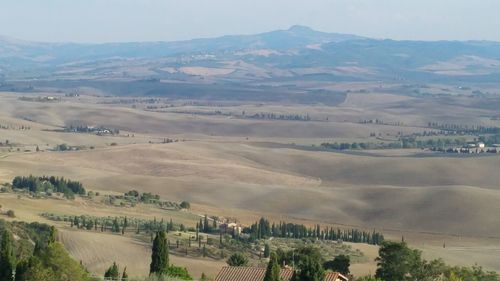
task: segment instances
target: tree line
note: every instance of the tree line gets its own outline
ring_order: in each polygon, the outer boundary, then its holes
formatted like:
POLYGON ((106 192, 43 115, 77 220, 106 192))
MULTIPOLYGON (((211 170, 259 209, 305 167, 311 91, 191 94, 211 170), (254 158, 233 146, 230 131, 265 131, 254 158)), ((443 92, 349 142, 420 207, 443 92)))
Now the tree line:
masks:
POLYGON ((447 138, 430 139, 424 140, 420 140, 415 137, 407 137, 402 137, 397 141, 373 143, 375 142, 364 142, 342 143, 330 143, 326 142, 321 144, 321 147, 332 150, 354 150, 377 149, 398 149, 402 148, 406 149, 411 148, 442 148, 456 146, 464 146, 467 142, 465 138, 457 138, 453 139, 447 138))
POLYGON ((443 130, 456 132, 454 133, 459 134, 467 134, 471 135, 484 134, 500 134, 500 127, 490 127, 479 125, 470 125, 456 124, 452 124, 433 122, 428 122, 428 127, 443 130))
POLYGON ((41 216, 54 221, 63 221, 69 223, 70 227, 84 230, 106 232, 110 232, 120 234, 124 234, 127 232, 131 232, 137 234, 143 233, 150 234, 160 231, 168 232, 175 231, 194 231, 194 228, 188 228, 183 224, 174 223, 172 219, 168 220, 169 221, 163 219, 159 220, 155 218, 152 220, 140 219, 128 217, 99 217, 83 215, 77 216, 58 215, 49 213, 42 213, 41 216))
POLYGON ((263 239, 271 237, 290 238, 300 239, 303 238, 313 238, 323 240, 331 240, 335 241, 340 240, 347 242, 372 244, 374 245, 378 245, 384 241, 384 236, 380 233, 375 231, 369 232, 356 229, 349 229, 345 230, 340 228, 336 229, 329 227, 322 228, 319 224, 314 227, 308 227, 304 225, 284 222, 274 223, 271 224, 268 219, 262 218, 257 222, 256 222, 249 227, 243 229, 243 232, 249 234, 251 238, 255 240, 259 239, 263 239))

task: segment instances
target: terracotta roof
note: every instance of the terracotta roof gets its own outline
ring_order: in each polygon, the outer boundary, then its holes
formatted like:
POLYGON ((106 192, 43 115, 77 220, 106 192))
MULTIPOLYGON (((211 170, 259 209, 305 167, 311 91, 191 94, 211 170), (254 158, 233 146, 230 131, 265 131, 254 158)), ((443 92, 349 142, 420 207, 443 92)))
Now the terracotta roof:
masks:
MULTIPOLYGON (((263 281, 265 276, 266 268, 262 267, 234 267, 226 266, 228 267, 223 267, 215 279, 215 281, 263 281)), ((280 277, 281 277, 283 281, 290 281, 293 276, 293 270, 289 268, 282 268, 280 273, 280 277)))
MULTIPOLYGON (((266 268, 264 267, 234 267, 226 266, 225 268, 224 266, 215 279, 215 281, 263 281, 265 276, 266 268)), ((324 281, 349 281, 346 277, 336 272, 325 272, 325 276, 324 281)), ((292 268, 282 268, 280 274, 283 281, 288 281, 292 280, 294 272, 292 268)))
POLYGON ((348 279, 344 276, 341 274, 337 272, 325 272, 325 276, 324 281, 348 281, 348 279))

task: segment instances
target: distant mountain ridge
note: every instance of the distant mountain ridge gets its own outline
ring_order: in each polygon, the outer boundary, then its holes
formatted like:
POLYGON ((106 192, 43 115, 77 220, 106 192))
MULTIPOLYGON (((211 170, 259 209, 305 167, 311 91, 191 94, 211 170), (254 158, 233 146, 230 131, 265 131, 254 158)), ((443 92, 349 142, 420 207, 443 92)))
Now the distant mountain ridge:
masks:
POLYGON ((93 44, 31 42, 0 37, 0 75, 12 79, 108 79, 162 79, 186 81, 190 83, 197 77, 205 77, 204 82, 231 82, 244 83, 271 79, 374 80, 400 79, 414 81, 425 79, 446 80, 459 78, 464 79, 498 80, 500 76, 500 43, 485 41, 401 41, 372 39, 354 35, 320 32, 304 26, 295 25, 290 28, 252 35, 231 35, 219 37, 170 42, 140 42, 93 44))
POLYGON ((36 57, 44 53, 52 57, 56 60, 75 59, 100 59, 108 57, 121 57, 125 58, 136 57, 148 58, 190 53, 201 52, 231 51, 245 49, 270 49, 285 50, 304 47, 311 44, 321 44, 331 42, 338 42, 364 38, 359 36, 343 34, 319 32, 308 27, 296 25, 287 30, 279 30, 253 35, 230 35, 213 38, 207 38, 168 42, 135 42, 91 44, 69 43, 51 43, 31 42, 4 37, 0 37, 0 58, 15 57, 28 59, 36 57))

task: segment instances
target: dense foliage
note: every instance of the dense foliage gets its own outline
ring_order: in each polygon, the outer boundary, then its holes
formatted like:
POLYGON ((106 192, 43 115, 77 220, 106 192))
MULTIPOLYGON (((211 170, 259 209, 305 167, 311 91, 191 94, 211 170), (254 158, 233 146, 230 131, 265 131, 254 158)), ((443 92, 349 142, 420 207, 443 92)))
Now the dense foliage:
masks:
POLYGON ((454 280, 475 281, 500 281, 500 275, 494 272, 485 272, 481 267, 475 266, 471 268, 461 267, 450 267, 440 260, 427 261, 422 259, 420 251, 408 248, 407 243, 383 242, 379 251, 379 258, 377 258, 378 266, 376 273, 376 277, 384 281, 412 281, 416 280, 423 281, 434 281, 441 280, 450 281, 454 280))
POLYGON ((346 255, 338 255, 340 256, 336 256, 333 260, 325 262, 324 264, 324 268, 330 270, 341 273, 345 276, 349 275, 350 271, 349 266, 350 268, 350 257, 346 255))
POLYGON ((61 244, 55 241, 56 233, 55 228, 46 225, 35 223, 29 224, 16 222, 8 223, 4 221, 0 221, 0 227, 2 235, 0 245, 0 280, 12 280, 12 274, 15 273, 15 281, 31 281, 35 280, 40 281, 90 281, 87 273, 81 265, 72 259, 61 244), (16 239, 12 239, 15 233, 16 239), (35 245, 31 244, 35 241, 35 245))
POLYGON ((67 197, 74 197, 74 194, 85 195, 86 191, 82 184, 77 181, 73 181, 62 178, 52 176, 48 177, 46 176, 36 177, 31 175, 27 177, 16 176, 12 183, 12 187, 16 189, 25 189, 29 191, 34 193, 45 192, 56 192, 63 193, 67 197))
POLYGON ((265 273, 264 281, 281 281, 280 274, 280 265, 278 264, 277 257, 275 253, 271 253, 270 255, 270 259, 265 273))
POLYGON ((244 255, 240 253, 235 253, 229 257, 227 261, 227 264, 230 266, 247 266, 249 261, 247 257, 244 255))

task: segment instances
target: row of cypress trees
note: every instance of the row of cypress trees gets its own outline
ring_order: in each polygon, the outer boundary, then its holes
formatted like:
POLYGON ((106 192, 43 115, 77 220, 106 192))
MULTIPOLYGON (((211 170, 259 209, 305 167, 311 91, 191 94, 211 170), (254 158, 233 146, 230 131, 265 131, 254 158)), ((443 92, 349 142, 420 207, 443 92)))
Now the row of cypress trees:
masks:
POLYGON ((292 238, 300 239, 303 238, 315 238, 323 240, 331 240, 335 241, 340 240, 348 242, 373 244, 374 245, 378 245, 384 241, 384 236, 380 233, 375 231, 371 232, 354 229, 334 229, 333 227, 327 228, 322 228, 318 223, 314 228, 310 227, 309 228, 304 225, 284 222, 279 222, 279 224, 272 223, 272 226, 267 219, 261 218, 260 220, 243 231, 250 235, 252 239, 263 239, 271 237, 292 238))

